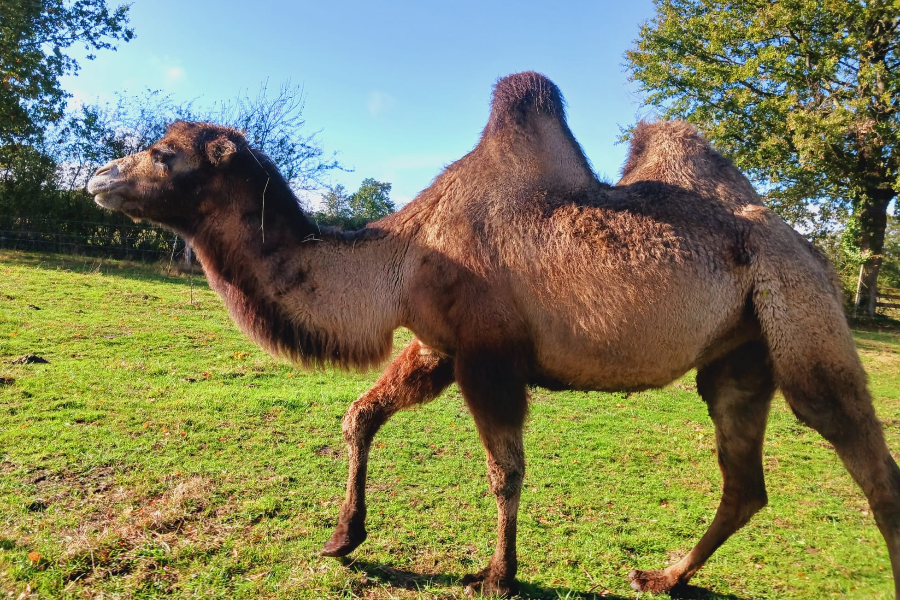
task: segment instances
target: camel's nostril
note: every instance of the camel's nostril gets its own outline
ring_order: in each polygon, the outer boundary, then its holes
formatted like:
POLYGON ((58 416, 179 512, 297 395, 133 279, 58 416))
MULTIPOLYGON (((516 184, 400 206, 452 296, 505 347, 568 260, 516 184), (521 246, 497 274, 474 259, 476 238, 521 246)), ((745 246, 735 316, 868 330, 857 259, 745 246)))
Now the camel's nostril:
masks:
POLYGON ((111 162, 101 167, 96 171, 94 176, 96 177, 105 175, 111 177, 118 175, 118 168, 116 163, 111 162))

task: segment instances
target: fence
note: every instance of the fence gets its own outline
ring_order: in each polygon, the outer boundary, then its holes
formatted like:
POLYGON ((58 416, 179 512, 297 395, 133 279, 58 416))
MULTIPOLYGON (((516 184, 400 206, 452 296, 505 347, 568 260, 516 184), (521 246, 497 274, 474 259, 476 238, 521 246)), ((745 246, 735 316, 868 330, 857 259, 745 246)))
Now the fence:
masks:
POLYGON ((900 309, 900 289, 879 286, 877 293, 876 303, 876 307, 881 308, 900 309), (898 302, 883 302, 882 299, 893 300, 898 302))
POLYGON ((150 225, 92 221, 70 221, 45 218, 5 216, 0 215, 0 249, 15 249, 133 260, 154 261, 172 258, 177 250, 183 256, 185 248, 184 241, 164 229, 150 225))

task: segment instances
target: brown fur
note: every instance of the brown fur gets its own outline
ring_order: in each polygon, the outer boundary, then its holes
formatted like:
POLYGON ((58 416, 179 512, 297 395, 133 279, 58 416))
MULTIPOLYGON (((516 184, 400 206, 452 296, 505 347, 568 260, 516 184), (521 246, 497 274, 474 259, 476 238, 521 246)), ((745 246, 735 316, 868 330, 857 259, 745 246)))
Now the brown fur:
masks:
POLYGON ((719 459, 725 483, 721 505, 708 531, 685 559, 663 571, 632 572, 634 589, 662 591, 687 582, 717 547, 766 503, 761 458, 765 422, 774 388, 780 386, 795 413, 829 439, 867 496, 888 545, 896 577, 900 563, 900 473, 885 445, 835 287, 833 271, 803 238, 764 207, 746 179, 685 124, 639 125, 622 181, 614 188, 598 181, 565 122, 562 95, 548 79, 528 72, 498 81, 488 125, 474 150, 448 168, 405 209, 354 233, 320 230, 300 210, 293 195, 267 159, 249 148, 239 133, 207 124, 175 124, 153 150, 114 162, 100 170, 89 186, 99 204, 168 226, 192 241, 211 280, 239 325, 269 351, 306 363, 366 367, 387 357, 393 329, 406 325, 418 337, 391 365, 373 389, 352 405, 343 424, 351 461, 347 497, 326 554, 344 556, 365 539, 365 471, 374 432, 397 410, 432 399, 455 379, 472 413, 487 452, 489 483, 498 505, 497 547, 487 569, 464 580, 473 587, 500 593, 514 591, 516 517, 524 468, 522 436, 529 384, 557 388, 627 390, 661 386, 697 367, 699 388, 716 426, 719 459))

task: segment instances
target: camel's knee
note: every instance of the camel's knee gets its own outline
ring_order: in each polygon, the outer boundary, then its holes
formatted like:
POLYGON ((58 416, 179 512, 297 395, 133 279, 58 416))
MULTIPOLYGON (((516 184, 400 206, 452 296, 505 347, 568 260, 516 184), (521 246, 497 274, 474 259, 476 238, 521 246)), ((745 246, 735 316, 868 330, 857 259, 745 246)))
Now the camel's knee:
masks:
POLYGON ((725 510, 731 515, 731 519, 739 522, 741 526, 769 503, 761 461, 749 463, 742 461, 740 465, 731 461, 727 464, 722 461, 720 450, 720 464, 724 478, 724 487, 719 510, 725 510))
POLYGON ((378 430, 390 416, 389 412, 368 392, 351 404, 345 413, 342 422, 342 430, 345 441, 349 444, 360 444, 370 442, 378 430))
POLYGON ((515 496, 520 492, 524 476, 524 463, 518 464, 506 462, 499 462, 488 459, 487 466, 490 491, 496 496, 503 498, 511 498, 515 496))

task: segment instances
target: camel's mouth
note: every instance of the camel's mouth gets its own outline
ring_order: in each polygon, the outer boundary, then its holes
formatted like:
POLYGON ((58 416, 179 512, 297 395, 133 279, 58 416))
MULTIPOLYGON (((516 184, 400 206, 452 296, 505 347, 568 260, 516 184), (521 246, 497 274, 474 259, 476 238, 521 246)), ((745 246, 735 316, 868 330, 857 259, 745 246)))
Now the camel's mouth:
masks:
POLYGON ((104 193, 96 193, 94 197, 95 203, 104 208, 111 210, 121 210, 124 203, 124 198, 118 194, 102 192, 104 193))

